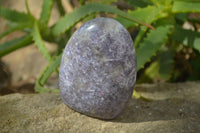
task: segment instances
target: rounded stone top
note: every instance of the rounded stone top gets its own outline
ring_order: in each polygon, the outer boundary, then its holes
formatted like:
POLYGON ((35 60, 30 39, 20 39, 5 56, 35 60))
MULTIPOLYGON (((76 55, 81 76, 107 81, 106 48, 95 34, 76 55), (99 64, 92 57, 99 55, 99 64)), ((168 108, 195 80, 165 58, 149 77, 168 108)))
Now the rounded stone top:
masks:
POLYGON ((104 119, 112 119, 119 115, 124 109, 129 99, 131 98, 136 78, 136 56, 135 51, 132 40, 127 30, 117 21, 113 19, 109 18, 100 17, 87 22, 83 25, 72 35, 65 48, 62 58, 60 67, 59 82, 61 96, 64 103, 71 108, 79 112, 90 116, 99 118, 104 119))

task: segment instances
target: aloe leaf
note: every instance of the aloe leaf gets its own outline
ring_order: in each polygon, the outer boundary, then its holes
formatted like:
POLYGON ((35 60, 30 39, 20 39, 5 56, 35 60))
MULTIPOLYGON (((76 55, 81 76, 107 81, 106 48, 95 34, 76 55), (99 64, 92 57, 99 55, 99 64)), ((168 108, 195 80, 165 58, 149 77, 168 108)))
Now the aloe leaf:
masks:
POLYGON ((32 39, 31 35, 25 35, 25 36, 18 38, 15 39, 11 41, 6 42, 2 44, 0 44, 0 57, 1 57, 11 52, 20 48, 28 45, 32 43, 32 39))
POLYGON ((166 26, 161 26, 159 27, 155 30, 151 30, 149 34, 147 34, 147 36, 142 43, 141 43, 139 48, 137 50, 136 48, 137 58, 137 70, 141 69, 144 65, 145 63, 149 61, 152 56, 155 55, 156 51, 167 41, 167 36, 169 32, 171 27, 173 27, 170 25, 164 25, 166 26))
POLYGON ((172 8, 172 12, 176 13, 179 12, 189 12, 200 13, 200 2, 198 1, 193 1, 195 2, 191 1, 175 1, 172 8))
POLYGON ((131 6, 135 8, 140 7, 144 8, 145 7, 149 5, 150 5, 154 4, 150 1, 148 0, 124 0, 131 5, 131 6))
POLYGON ((151 79, 159 79, 160 78, 159 75, 160 64, 159 60, 155 60, 157 61, 152 62, 150 66, 145 70, 145 76, 147 76, 151 79))
POLYGON ((200 51, 200 33, 195 31, 183 29, 183 28, 179 26, 175 26, 175 27, 171 35, 171 39, 176 41, 186 46, 188 46, 197 50, 200 51))
POLYGON ((42 87, 38 81, 36 81, 35 86, 34 88, 35 92, 42 93, 49 92, 51 90, 43 87, 43 85, 42 87))
POLYGON ((65 11, 63 5, 62 7, 62 3, 61 0, 56 0, 56 5, 57 3, 58 10, 60 14, 60 16, 64 16, 65 15, 65 11))
POLYGON ((57 93, 60 91, 58 89, 54 89, 46 88, 41 85, 40 85, 38 81, 37 80, 34 88, 35 92, 42 93, 43 93, 47 92, 45 93, 49 92, 53 93, 57 93))
POLYGON ((141 81, 145 82, 148 80, 146 79, 151 79, 151 80, 155 79, 159 80, 163 80, 165 81, 170 79, 172 73, 173 67, 173 53, 172 49, 168 49, 170 50, 161 50, 160 52, 160 56, 156 59, 158 60, 156 60, 150 64, 150 66, 146 69, 145 70, 145 71, 140 80, 141 81))
POLYGON ((147 28, 142 26, 139 31, 134 41, 134 44, 135 48, 138 48, 140 42, 143 38, 143 37, 147 30, 147 28))
POLYGON ((35 91, 38 92, 42 93, 43 92, 47 92, 51 91, 58 92, 58 90, 54 90, 48 89, 43 87, 45 83, 51 74, 59 67, 62 55, 61 53, 55 60, 50 63, 42 73, 38 79, 35 86, 35 91))
POLYGON ((150 101, 149 102, 153 101, 153 99, 147 98, 138 93, 136 90, 134 90, 132 96, 138 99, 142 99, 146 101, 150 101))
POLYGON ((28 5, 28 1, 26 0, 25 0, 25 4, 26 8, 28 14, 31 15, 30 9, 28 5))
POLYGON ((49 19, 50 17, 53 4, 54 0, 43 0, 42 12, 41 13, 40 18, 40 22, 45 26, 49 25, 48 24, 49 19))
POLYGON ((39 79, 40 80, 40 84, 43 85, 44 85, 48 78, 51 74, 52 72, 56 70, 57 67, 59 67, 62 55, 61 53, 55 60, 51 62, 47 68, 46 68, 42 74, 39 79))
POLYGON ((22 23, 12 26, 8 29, 2 33, 0 35, 0 39, 9 34, 15 31, 25 29, 23 28, 29 27, 29 24, 23 23, 25 24, 22 23))
MULTIPOLYGON (((159 18, 160 14, 161 14, 165 7, 163 6, 155 7, 157 6, 150 6, 143 8, 139 8, 133 11, 128 11, 128 15, 129 15, 146 23, 152 24, 151 23, 154 21, 159 18)), ((139 24, 134 23, 129 20, 122 18, 124 17, 119 16, 115 19, 117 20, 121 23, 127 28, 129 28, 137 25, 139 24)))
POLYGON ((116 14, 122 17, 137 23, 144 24, 142 25, 148 26, 152 28, 154 28, 148 24, 144 23, 132 16, 131 16, 124 12, 118 9, 111 6, 106 5, 97 3, 89 3, 91 4, 87 4, 78 8, 73 12, 66 15, 62 18, 53 26, 52 30, 52 34, 56 36, 57 36, 63 33, 69 29, 78 22, 82 19, 89 15, 93 13, 98 13, 103 12, 107 13, 116 14))
POLYGON ((115 3, 119 0, 101 0, 97 2, 99 3, 109 5, 113 4, 111 3, 115 3))
POLYGON ((33 39, 35 43, 35 44, 38 48, 39 50, 48 61, 51 62, 52 60, 51 56, 46 47, 45 46, 45 45, 40 34, 40 33, 37 22, 35 22, 33 27, 32 32, 33 39))
POLYGON ((168 80, 171 76, 173 68, 173 52, 170 48, 170 50, 164 51, 161 52, 160 61, 159 75, 161 79, 166 80, 168 80))
POLYGON ((199 69, 200 63, 200 53, 194 51, 194 52, 196 55, 196 57, 194 59, 190 60, 189 61, 189 62, 191 66, 190 76, 186 79, 192 81, 196 81, 200 79, 200 73, 199 69))
POLYGON ((171 5, 171 4, 173 0, 150 0, 151 2, 158 6, 162 5, 166 5, 167 6, 171 5))
POLYGON ((20 12, 6 8, 2 7, 0 7, 0 16, 10 21, 20 23, 30 23, 30 24, 34 21, 34 17, 30 15, 28 15, 22 12, 20 12))
MULTIPOLYGON (((160 7, 153 6, 149 6, 144 8, 139 8, 133 11, 129 11, 128 13, 130 16, 134 16, 134 17, 143 21, 150 24, 159 18, 160 18, 160 15, 164 9, 164 6, 158 6, 160 7)), ((142 26, 141 26, 140 30, 137 36, 134 41, 135 48, 136 47, 137 47, 142 39, 144 35, 148 29, 148 27, 142 26)), ((115 19, 117 20, 121 23, 127 28, 128 28, 138 25, 134 23, 133 23, 130 21, 123 18, 119 16, 115 19)))

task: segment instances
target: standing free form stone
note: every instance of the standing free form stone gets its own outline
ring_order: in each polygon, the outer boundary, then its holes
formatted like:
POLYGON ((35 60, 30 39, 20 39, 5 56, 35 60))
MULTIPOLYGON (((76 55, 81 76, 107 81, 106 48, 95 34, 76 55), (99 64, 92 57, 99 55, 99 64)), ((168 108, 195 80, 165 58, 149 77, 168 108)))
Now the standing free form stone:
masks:
POLYGON ((59 82, 61 96, 64 103, 69 107, 81 113, 94 117, 104 119, 112 119, 119 115, 124 109, 128 101, 131 97, 133 92, 134 85, 136 80, 136 56, 135 51, 132 40, 128 32, 120 23, 113 19, 100 17, 87 22, 83 25, 73 34, 65 48, 62 58, 60 67, 59 82))

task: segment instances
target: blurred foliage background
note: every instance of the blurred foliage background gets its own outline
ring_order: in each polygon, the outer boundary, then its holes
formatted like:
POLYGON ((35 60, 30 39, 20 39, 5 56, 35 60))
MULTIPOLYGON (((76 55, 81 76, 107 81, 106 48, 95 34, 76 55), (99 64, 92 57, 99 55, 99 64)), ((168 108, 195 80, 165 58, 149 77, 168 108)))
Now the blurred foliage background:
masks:
POLYGON ((199 80, 200 78, 200 0, 43 0, 43 4, 41 13, 39 19, 35 18, 29 8, 28 1, 25 0, 26 12, 20 12, 0 5, 0 18, 7 20, 8 29, 0 33, 0 39, 1 39, 15 31, 22 31, 24 35, 2 43, 0 45, 0 58, 16 50, 29 45, 35 44, 44 57, 48 60, 49 64, 38 78, 35 84, 35 92, 41 92, 58 91, 54 89, 44 88, 46 82, 50 75, 56 71, 58 75, 60 60, 62 55, 62 51, 73 32, 85 22, 96 17, 110 17, 115 19, 124 25, 127 29, 132 37, 137 55, 137 68, 138 72, 137 77, 137 83, 175 82, 179 82, 199 80), (54 24, 49 26, 49 21, 53 5, 55 4, 61 18, 54 24), (50 53, 44 44, 44 41, 57 44, 57 48, 56 52, 50 53))

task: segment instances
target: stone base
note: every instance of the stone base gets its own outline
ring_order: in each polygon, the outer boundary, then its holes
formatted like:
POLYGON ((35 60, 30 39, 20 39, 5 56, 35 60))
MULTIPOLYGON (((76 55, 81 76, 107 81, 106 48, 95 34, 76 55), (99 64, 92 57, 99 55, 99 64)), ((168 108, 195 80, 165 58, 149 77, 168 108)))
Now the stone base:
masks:
POLYGON ((123 114, 111 121, 105 121, 89 117, 76 112, 68 108, 62 101, 59 94, 29 94, 25 95, 19 94, 13 94, 0 97, 0 133, 31 132, 41 133, 52 132, 65 132, 69 133, 74 132, 79 133, 99 133, 104 132, 113 133, 117 132, 124 133, 134 132, 141 133, 184 133, 195 133, 200 132, 200 82, 189 82, 185 83, 171 84, 166 83, 156 84, 148 84, 136 85, 136 89, 142 96, 155 100, 150 102, 139 99, 132 98, 123 114))

